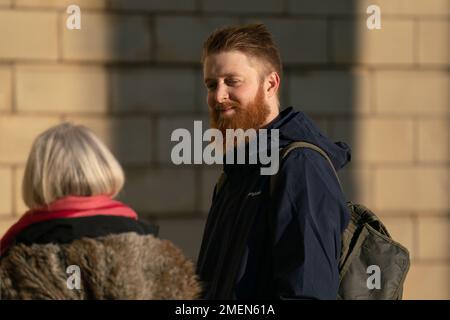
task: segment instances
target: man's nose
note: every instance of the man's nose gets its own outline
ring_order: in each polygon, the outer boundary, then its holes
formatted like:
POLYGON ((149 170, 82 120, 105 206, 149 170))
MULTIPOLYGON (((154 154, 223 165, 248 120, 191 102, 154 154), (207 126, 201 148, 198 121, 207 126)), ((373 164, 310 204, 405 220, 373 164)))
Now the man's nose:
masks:
POLYGON ((228 91, 226 85, 222 84, 219 84, 216 89, 215 98, 218 103, 222 103, 228 99, 229 97, 228 91))

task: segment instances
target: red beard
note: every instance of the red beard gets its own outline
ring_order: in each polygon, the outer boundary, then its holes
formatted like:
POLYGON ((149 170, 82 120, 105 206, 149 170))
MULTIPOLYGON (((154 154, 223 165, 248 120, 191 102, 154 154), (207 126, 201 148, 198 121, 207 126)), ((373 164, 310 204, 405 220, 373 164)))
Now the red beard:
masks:
POLYGON ((211 127, 218 129, 222 132, 223 137, 225 137, 226 129, 243 129, 244 131, 248 129, 253 129, 257 130, 262 127, 270 113, 270 109, 264 102, 264 96, 263 87, 260 86, 254 100, 244 108, 239 103, 232 101, 221 104, 210 110, 211 127), (230 117, 222 117, 220 111, 221 108, 228 108, 233 106, 235 113, 230 117))

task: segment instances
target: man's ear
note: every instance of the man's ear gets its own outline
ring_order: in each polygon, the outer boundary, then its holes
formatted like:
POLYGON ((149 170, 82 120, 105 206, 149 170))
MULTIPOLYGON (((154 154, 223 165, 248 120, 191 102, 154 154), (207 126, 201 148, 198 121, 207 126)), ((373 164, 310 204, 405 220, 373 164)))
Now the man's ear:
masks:
POLYGON ((277 95, 277 94, 280 84, 281 79, 277 72, 273 71, 267 77, 266 75, 265 87, 265 91, 267 95, 268 98, 270 98, 277 95))

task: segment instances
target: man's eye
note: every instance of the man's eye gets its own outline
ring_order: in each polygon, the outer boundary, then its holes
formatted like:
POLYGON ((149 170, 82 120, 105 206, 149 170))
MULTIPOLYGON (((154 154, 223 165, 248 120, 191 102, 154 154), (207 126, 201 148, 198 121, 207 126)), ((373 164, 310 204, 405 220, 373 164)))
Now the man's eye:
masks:
POLYGON ((217 86, 213 83, 209 83, 207 84, 206 85, 207 89, 211 90, 215 88, 217 86))
POLYGON ((227 80, 227 84, 230 85, 235 85, 239 83, 239 80, 237 79, 229 79, 231 80, 227 80))

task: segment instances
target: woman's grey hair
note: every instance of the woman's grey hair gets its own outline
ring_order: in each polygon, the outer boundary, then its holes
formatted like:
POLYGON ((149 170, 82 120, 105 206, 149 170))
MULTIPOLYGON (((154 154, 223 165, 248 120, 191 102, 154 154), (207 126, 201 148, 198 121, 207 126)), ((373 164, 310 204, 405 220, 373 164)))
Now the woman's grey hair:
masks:
POLYGON ((25 169, 22 187, 23 199, 26 205, 31 209, 45 206, 58 199, 67 196, 84 196, 103 195, 116 196, 122 189, 124 182, 124 173, 119 163, 108 149, 96 136, 91 130, 86 127, 69 123, 63 123, 47 130, 38 136, 32 146, 25 169))

